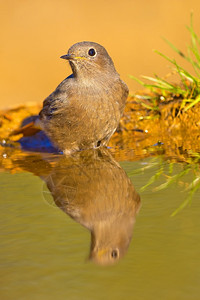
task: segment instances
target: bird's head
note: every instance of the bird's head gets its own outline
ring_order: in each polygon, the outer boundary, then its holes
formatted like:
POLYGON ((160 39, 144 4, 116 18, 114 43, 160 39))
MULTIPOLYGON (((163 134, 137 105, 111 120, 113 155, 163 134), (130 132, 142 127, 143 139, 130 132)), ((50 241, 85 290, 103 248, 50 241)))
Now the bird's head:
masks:
POLYGON ((132 236, 135 219, 133 216, 127 214, 124 216, 122 216, 114 220, 114 222, 109 220, 101 222, 96 225, 94 229, 91 233, 91 245, 90 254, 89 258, 96 263, 102 265, 110 265, 115 264, 124 256, 128 249, 132 236))
POLYGON ((93 77, 98 76, 103 73, 108 74, 112 76, 119 76, 115 69, 113 62, 111 58, 105 48, 99 44, 94 42, 89 42, 83 41, 85 42, 80 42, 75 44, 68 49, 68 54, 60 57, 67 60, 68 60, 72 69, 74 76, 78 78, 85 77, 93 77))

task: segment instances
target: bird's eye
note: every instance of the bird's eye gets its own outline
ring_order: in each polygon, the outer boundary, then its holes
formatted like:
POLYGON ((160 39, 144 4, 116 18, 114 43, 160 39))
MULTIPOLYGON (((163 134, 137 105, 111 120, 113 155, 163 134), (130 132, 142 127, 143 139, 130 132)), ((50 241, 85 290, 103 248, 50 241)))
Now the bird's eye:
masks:
POLYGON ((111 253, 111 257, 115 259, 118 257, 118 251, 117 250, 113 250, 111 253))
POLYGON ((88 52, 89 55, 91 56, 95 56, 96 52, 94 48, 90 48, 88 52))

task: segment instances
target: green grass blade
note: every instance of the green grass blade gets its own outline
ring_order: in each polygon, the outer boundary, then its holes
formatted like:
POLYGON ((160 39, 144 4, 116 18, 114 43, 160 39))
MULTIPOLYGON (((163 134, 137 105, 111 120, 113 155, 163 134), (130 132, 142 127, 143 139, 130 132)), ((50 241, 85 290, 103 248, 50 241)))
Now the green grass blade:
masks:
POLYGON ((195 187, 196 187, 196 186, 200 181, 200 176, 197 176, 192 182, 185 190, 186 191, 190 190, 195 187))
POLYGON ((188 60, 192 65, 194 69, 197 76, 200 77, 200 72, 199 74, 198 69, 200 69, 200 65, 192 59, 190 47, 188 47, 188 60))
POLYGON ((142 192, 149 186, 152 184, 160 177, 164 170, 163 165, 162 165, 156 174, 151 177, 146 185, 145 185, 139 190, 142 192))
POLYGON ((158 162, 154 162, 158 159, 155 157, 154 157, 149 164, 145 166, 135 170, 128 172, 127 173, 128 176, 132 176, 133 175, 142 173, 147 170, 153 168, 153 167, 158 165, 160 163, 158 162))
POLYGON ((185 107, 184 111, 186 111, 195 105, 200 102, 200 95, 198 95, 195 100, 193 100, 190 104, 185 107))
POLYGON ((188 166, 181 172, 180 172, 177 174, 168 178, 166 182, 158 186, 154 189, 154 191, 158 191, 162 190, 166 188, 170 185, 175 182, 180 178, 187 174, 191 168, 192 167, 188 166))
POLYGON ((171 215, 171 217, 173 217, 178 213, 190 203, 195 193, 199 190, 200 186, 200 180, 197 185, 196 183, 196 186, 192 189, 191 190, 188 196, 185 200, 171 215))
POLYGON ((150 110, 158 110, 158 106, 152 106, 145 103, 141 101, 137 101, 137 103, 139 103, 144 107, 150 110))
POLYGON ((155 53, 159 54, 160 56, 164 58, 168 61, 172 63, 176 68, 178 72, 179 73, 183 74, 192 80, 192 81, 197 82, 197 79, 188 72, 183 68, 178 65, 174 59, 173 60, 171 59, 167 56, 156 50, 155 49, 155 53))
POLYGON ((174 88, 174 85, 169 83, 169 82, 166 81, 162 79, 157 76, 157 78, 146 76, 141 76, 146 79, 157 83, 158 85, 163 86, 167 88, 174 88))
POLYGON ((176 52, 182 57, 186 59, 187 59, 187 58, 184 53, 180 50, 168 40, 166 38, 162 37, 163 40, 176 52))
POLYGON ((129 79, 130 78, 134 80, 143 86, 145 85, 145 83, 132 75, 129 75, 129 79))
POLYGON ((155 50, 153 51, 159 55, 164 58, 171 63, 174 64, 174 60, 169 58, 169 57, 165 55, 157 50, 155 50))
POLYGON ((172 174, 173 172, 174 167, 174 163, 172 162, 173 163, 169 163, 169 174, 172 174))

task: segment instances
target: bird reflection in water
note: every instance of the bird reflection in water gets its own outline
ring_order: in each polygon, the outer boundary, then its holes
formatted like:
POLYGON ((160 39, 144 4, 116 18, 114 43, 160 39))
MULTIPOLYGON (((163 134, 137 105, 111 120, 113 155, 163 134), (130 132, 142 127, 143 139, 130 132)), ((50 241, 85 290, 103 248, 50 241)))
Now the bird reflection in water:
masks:
POLYGON ((113 158, 107 149, 87 150, 75 153, 73 156, 63 156, 52 170, 50 175, 43 178, 47 185, 57 206, 76 221, 91 231, 91 245, 89 259, 99 264, 106 265, 115 263, 127 252, 132 236, 136 214, 140 207, 140 197, 125 172, 113 158))

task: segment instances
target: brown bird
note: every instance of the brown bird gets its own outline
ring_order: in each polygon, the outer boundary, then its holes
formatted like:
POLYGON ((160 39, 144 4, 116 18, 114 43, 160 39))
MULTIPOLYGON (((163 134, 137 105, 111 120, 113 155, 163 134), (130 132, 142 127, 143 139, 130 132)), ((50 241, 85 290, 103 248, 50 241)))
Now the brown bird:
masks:
POLYGON ((40 154, 28 154, 20 156, 16 159, 16 154, 11 164, 16 168, 31 172, 43 179, 46 184, 43 185, 43 196, 46 203, 53 206, 57 206, 64 211, 64 212, 91 232, 91 242, 89 258, 90 260, 102 265, 115 264, 125 255, 131 242, 136 216, 141 206, 140 197, 124 170, 120 166, 113 158, 108 149, 103 147, 96 149, 92 149, 76 152, 71 155, 64 156, 57 155, 49 156, 44 156, 40 154))
MULTIPOLYGON (((73 45, 69 50, 67 55, 60 56, 62 58, 68 60, 70 64, 73 74, 68 77, 61 82, 52 94, 49 95, 44 101, 43 108, 39 114, 39 118, 34 122, 33 126, 43 130, 50 139, 54 145, 67 154, 82 149, 95 148, 107 144, 110 138, 116 129, 123 111, 128 94, 128 87, 121 79, 115 68, 112 60, 105 48, 97 43, 84 41, 73 45)), ((31 128, 33 124, 26 126, 25 131, 31 128)))
MULTIPOLYGON (((42 177, 51 193, 56 205, 72 218, 83 226, 90 230, 91 234, 91 245, 89 258, 96 263, 103 265, 113 264, 117 262, 124 256, 128 249, 132 236, 136 215, 140 207, 140 197, 125 172, 113 158, 107 149, 103 148, 101 149, 91 149, 75 153, 73 156, 62 156, 60 160, 53 168, 48 176, 42 176, 42 177)), ((49 198, 46 189, 44 189, 44 197, 49 203, 49 198)))

